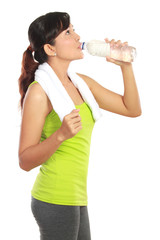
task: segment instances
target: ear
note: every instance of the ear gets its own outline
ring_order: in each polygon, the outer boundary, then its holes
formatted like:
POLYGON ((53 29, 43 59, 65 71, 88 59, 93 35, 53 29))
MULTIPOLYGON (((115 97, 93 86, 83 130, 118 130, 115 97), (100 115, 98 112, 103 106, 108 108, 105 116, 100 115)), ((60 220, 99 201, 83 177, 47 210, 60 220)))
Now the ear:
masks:
POLYGON ((49 44, 45 44, 44 46, 44 50, 47 55, 50 56, 54 56, 55 54, 55 47, 49 44))

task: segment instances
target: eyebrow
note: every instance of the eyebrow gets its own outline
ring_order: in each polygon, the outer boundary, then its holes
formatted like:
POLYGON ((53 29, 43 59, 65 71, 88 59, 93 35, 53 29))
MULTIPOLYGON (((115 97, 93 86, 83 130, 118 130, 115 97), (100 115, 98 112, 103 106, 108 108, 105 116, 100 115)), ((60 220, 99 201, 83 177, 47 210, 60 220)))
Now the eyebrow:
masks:
POLYGON ((68 28, 72 27, 73 29, 74 25, 70 24, 68 28))

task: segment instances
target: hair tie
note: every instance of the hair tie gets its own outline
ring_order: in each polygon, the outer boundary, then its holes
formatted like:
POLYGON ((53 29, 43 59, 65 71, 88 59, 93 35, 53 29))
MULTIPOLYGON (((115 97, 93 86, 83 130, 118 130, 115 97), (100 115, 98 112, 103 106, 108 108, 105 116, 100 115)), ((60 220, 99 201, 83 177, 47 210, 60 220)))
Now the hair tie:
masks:
POLYGON ((34 51, 31 46, 30 44, 28 48, 26 49, 32 52, 31 53, 34 51))

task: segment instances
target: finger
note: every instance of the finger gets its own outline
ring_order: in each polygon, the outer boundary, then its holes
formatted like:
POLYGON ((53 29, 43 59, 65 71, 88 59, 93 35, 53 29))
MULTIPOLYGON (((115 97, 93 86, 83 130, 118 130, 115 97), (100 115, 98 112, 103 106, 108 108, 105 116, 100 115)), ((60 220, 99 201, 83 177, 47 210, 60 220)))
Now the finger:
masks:
POLYGON ((81 127, 82 126, 81 123, 74 123, 73 127, 74 125, 74 128, 81 127))
POLYGON ((82 117, 78 116, 72 119, 72 121, 73 125, 75 123, 80 123, 81 122, 81 118, 82 117))
POLYGON ((110 61, 110 57, 107 56, 106 59, 108 61, 110 61))
POLYGON ((76 113, 72 113, 70 114, 70 118, 73 119, 81 116, 79 114, 78 112, 76 113))
POLYGON ((116 64, 116 62, 113 58, 107 57, 106 56, 107 61, 112 63, 116 64))
POLYGON ((111 58, 110 57, 108 61, 112 63, 115 63, 115 60, 111 58))
POLYGON ((107 56, 106 59, 108 62, 115 63, 115 60, 107 56))
POLYGON ((109 41, 109 39, 108 38, 103 39, 106 40, 104 41, 108 43, 109 41))
POLYGON ((72 113, 73 112, 77 112, 81 110, 79 109, 74 109, 70 112, 72 113))
POLYGON ((113 46, 115 42, 115 39, 113 39, 110 41, 110 45, 113 46))
POLYGON ((122 42, 122 46, 128 45, 128 42, 124 42, 123 44, 122 42))
POLYGON ((79 126, 76 128, 75 129, 77 133, 82 129, 82 126, 79 126))
POLYGON ((121 40, 118 40, 116 43, 117 46, 121 45, 121 40))
MULTIPOLYGON (((79 111, 75 111, 79 109, 75 109, 71 111, 71 113, 68 114, 65 116, 66 119, 74 118, 81 115, 79 115, 79 111)), ((80 109, 79 110, 80 110, 80 109)))

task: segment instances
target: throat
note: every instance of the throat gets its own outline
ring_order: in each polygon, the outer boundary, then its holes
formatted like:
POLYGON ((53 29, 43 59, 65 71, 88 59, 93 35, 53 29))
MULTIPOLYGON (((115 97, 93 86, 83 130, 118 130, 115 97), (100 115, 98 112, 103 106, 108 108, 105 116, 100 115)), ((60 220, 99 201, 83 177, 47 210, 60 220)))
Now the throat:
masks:
POLYGON ((70 87, 72 85, 73 87, 73 84, 71 80, 69 79, 71 78, 67 78, 67 80, 63 81, 62 84, 64 87, 70 87))

